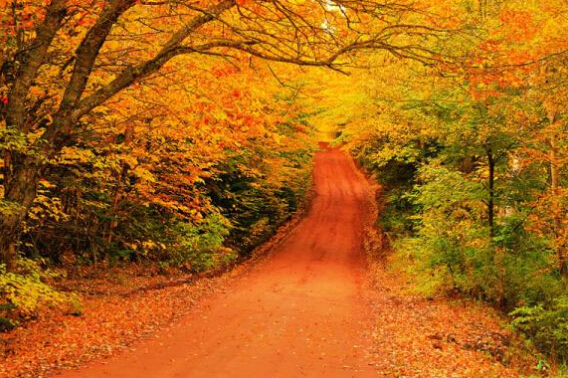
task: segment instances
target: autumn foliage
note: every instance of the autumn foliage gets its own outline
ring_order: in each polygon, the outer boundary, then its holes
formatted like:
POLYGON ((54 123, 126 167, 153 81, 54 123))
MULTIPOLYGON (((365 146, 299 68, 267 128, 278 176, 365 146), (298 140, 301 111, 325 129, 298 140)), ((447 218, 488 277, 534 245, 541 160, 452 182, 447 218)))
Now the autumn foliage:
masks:
POLYGON ((62 267, 150 263, 162 273, 179 271, 197 274, 229 266, 245 258, 298 210, 310 186, 311 158, 322 130, 348 149, 384 186, 384 208, 379 221, 398 257, 429 294, 460 293, 488 301, 513 315, 515 326, 529 335, 540 348, 562 359, 568 358, 568 334, 566 327, 568 265, 568 145, 566 119, 566 10, 554 1, 474 2, 278 0, 164 1, 0 0, 0 330, 11 329, 20 321, 38 316, 42 308, 64 304, 80 309, 78 298, 56 292, 46 282, 56 280, 62 267))
POLYGON ((358 104, 358 111, 342 129, 341 139, 348 142, 352 152, 384 185, 384 209, 379 220, 398 257, 418 280, 426 294, 461 293, 487 301, 512 314, 514 326, 532 336, 536 345, 565 361, 568 356, 568 336, 565 327, 568 270, 566 220, 568 198, 566 188, 568 148, 566 137, 565 102, 566 38, 559 34, 565 24, 564 15, 553 2, 510 2, 500 5, 480 3, 456 13, 476 38, 466 43, 455 40, 448 43, 459 56, 459 63, 447 61, 438 66, 425 67, 412 62, 406 64, 379 56, 370 59, 370 63, 386 65, 389 69, 379 68, 360 74, 356 91, 365 99, 358 104))

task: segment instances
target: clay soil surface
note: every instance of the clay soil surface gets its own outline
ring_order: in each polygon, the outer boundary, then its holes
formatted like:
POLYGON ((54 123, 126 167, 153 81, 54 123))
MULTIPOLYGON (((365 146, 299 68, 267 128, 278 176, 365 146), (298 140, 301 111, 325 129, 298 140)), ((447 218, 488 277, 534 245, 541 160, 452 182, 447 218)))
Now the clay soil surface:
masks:
POLYGON ((86 310, 83 316, 46 319, 18 330, 9 336, 12 352, 6 360, 0 362, 0 376, 21 377, 37 377, 51 375, 56 369, 69 369, 82 364, 80 369, 59 370, 56 375, 63 378, 142 377, 171 378, 213 378, 378 377, 515 377, 538 373, 534 368, 537 364, 531 352, 519 347, 520 343, 512 333, 504 329, 505 321, 487 306, 468 300, 426 299, 411 292, 411 285, 402 273, 384 267, 384 260, 366 259, 366 252, 381 251, 373 246, 373 228, 366 227, 375 216, 373 192, 369 183, 345 154, 335 149, 326 149, 316 155, 314 178, 314 195, 309 212, 267 255, 255 263, 247 263, 228 276, 160 290, 136 292, 132 295, 109 295, 86 300, 86 310))
POLYGON ((361 249, 369 188, 367 181, 357 172, 347 157, 336 149, 317 154, 315 173, 315 193, 311 208, 307 216, 273 252, 270 258, 258 264, 248 272, 234 281, 224 292, 215 294, 198 303, 179 323, 160 334, 154 339, 137 344, 129 351, 106 361, 94 363, 80 370, 64 373, 61 377, 163 377, 368 377, 377 375, 370 353, 371 345, 372 318, 364 283, 365 260, 361 249))

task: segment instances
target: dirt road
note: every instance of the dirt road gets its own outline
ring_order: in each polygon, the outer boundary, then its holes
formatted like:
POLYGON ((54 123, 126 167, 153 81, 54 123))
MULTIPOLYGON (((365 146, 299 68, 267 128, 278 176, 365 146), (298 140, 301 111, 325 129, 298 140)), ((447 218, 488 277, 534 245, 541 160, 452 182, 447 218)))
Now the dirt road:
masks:
POLYGON ((315 194, 309 214, 273 252, 271 257, 253 267, 250 271, 235 279, 224 292, 215 294, 199 303, 179 324, 174 325, 154 339, 135 344, 132 350, 106 361, 94 363, 80 370, 65 372, 62 377, 122 377, 255 377, 369 377, 377 375, 369 355, 371 340, 372 319, 364 287, 364 257, 361 250, 362 232, 366 214, 369 187, 364 178, 357 174, 352 164, 345 155, 337 150, 328 150, 317 154, 315 168, 315 194))

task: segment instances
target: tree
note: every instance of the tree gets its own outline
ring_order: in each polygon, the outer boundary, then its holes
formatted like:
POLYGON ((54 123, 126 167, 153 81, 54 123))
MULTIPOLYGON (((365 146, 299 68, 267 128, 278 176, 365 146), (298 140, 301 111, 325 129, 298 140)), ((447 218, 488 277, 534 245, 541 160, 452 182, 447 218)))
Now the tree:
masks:
MULTIPOLYGON (((137 83, 145 83, 167 65, 180 63, 180 56, 194 54, 219 57, 230 60, 240 53, 268 60, 307 66, 323 66, 338 70, 349 63, 349 56, 360 49, 382 49, 401 57, 432 61, 438 57, 433 52, 416 43, 414 39, 445 31, 419 23, 419 8, 403 2, 364 1, 360 2, 342 1, 331 2, 224 0, 214 2, 206 0, 200 2, 111 0, 107 1, 53 0, 46 3, 35 0, 14 0, 0 3, 0 17, 5 33, 0 37, 4 43, 1 57, 2 69, 2 135, 3 185, 2 216, 0 223, 0 262, 10 265, 15 253, 22 223, 36 196, 38 184, 45 172, 46 162, 55 159, 65 147, 71 146, 89 130, 89 119, 99 107, 137 83)), ((198 74, 188 70, 187 75, 198 74)))

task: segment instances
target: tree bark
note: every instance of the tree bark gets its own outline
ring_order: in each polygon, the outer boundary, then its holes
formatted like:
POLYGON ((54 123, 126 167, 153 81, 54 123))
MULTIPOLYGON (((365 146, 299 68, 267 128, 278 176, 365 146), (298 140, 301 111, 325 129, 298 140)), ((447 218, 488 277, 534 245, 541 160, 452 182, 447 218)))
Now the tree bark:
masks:
MULTIPOLYGON (((556 137, 552 135, 550 142, 551 149, 550 154, 550 167, 551 189, 554 203, 553 212, 553 226, 555 237, 557 240, 562 237, 562 215, 560 209, 559 199, 561 184, 560 175, 560 171, 557 163, 558 159, 558 149, 556 137)), ((567 253, 563 242, 557 244, 556 248, 559 272, 563 278, 568 278, 568 263, 567 253)))
POLYGON ((10 272, 14 266, 14 261, 21 232, 21 226, 28 209, 31 207, 36 196, 36 188, 41 172, 40 166, 24 161, 15 165, 12 173, 12 177, 9 183, 6 187, 4 202, 8 205, 8 209, 4 213, 0 220, 0 264, 5 264, 10 272))
POLYGON ((22 67, 18 73, 13 86, 8 93, 8 102, 6 116, 6 125, 8 129, 13 128, 21 131, 25 131, 26 107, 26 98, 40 68, 44 63, 48 50, 66 15, 66 7, 65 0, 53 0, 49 6, 44 20, 36 29, 36 33, 37 37, 32 41, 30 47, 16 56, 15 60, 17 60, 22 67))
POLYGON ((495 221, 494 223, 495 214, 495 161, 491 146, 486 146, 486 150, 488 161, 489 176, 488 181, 489 199, 487 204, 488 216, 488 223, 490 231, 490 236, 493 238, 495 235, 495 221))
MULTIPOLYGON (((2 200, 6 208, 2 213, 0 220, 0 264, 5 264, 9 272, 13 268, 22 224, 27 211, 34 201, 36 194, 36 188, 40 175, 41 168, 37 163, 37 158, 32 158, 24 151, 4 149, 0 151, 4 160, 3 176, 4 196, 2 200)), ((17 74, 8 95, 8 103, 5 116, 7 130, 25 134, 27 130, 26 120, 27 116, 26 100, 30 89, 40 68, 44 63, 48 50, 66 15, 66 0, 53 0, 49 5, 44 20, 36 28, 36 37, 31 43, 30 48, 16 55, 15 59, 22 67, 17 74)))

